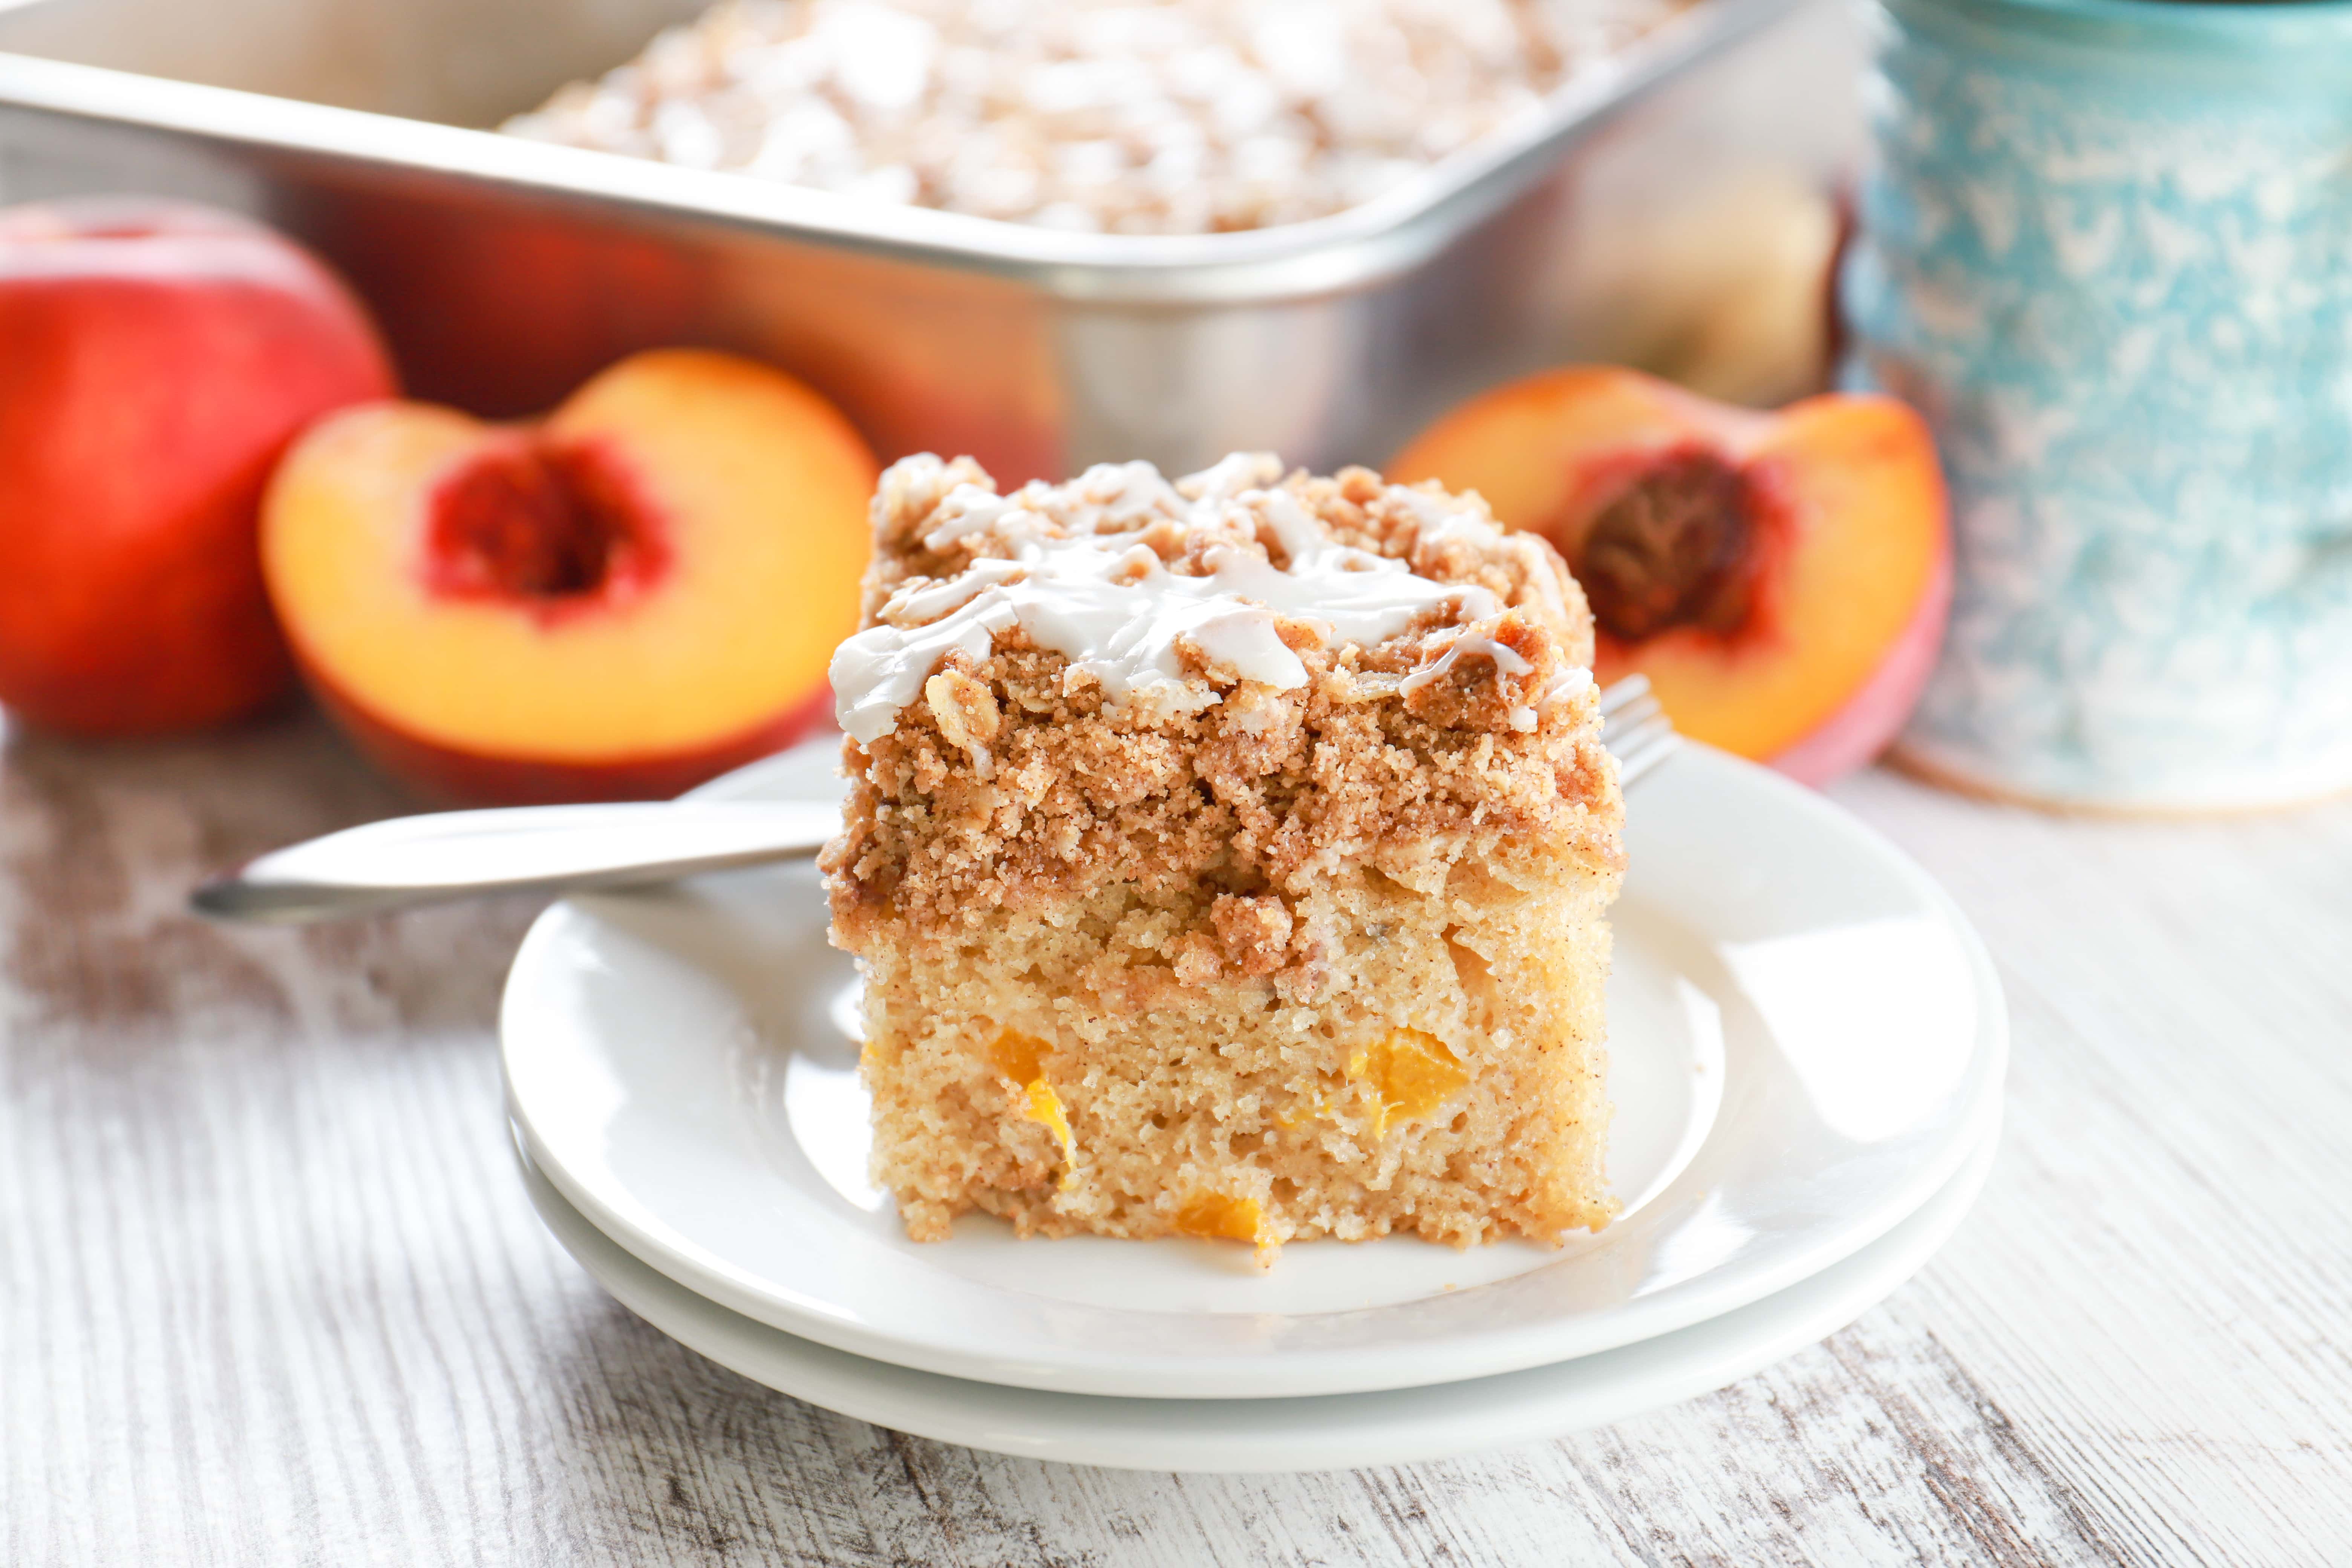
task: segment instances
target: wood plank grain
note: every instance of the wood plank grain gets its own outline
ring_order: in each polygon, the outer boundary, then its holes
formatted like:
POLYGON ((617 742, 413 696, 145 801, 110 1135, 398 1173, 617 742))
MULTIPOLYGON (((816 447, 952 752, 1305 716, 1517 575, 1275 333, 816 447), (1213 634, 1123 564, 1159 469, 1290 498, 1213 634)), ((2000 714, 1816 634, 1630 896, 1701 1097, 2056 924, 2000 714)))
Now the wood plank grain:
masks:
POLYGON ((877 1430, 756 1387, 673 1344, 608 1301, 541 1232, 509 1168, 490 1033, 499 983, 531 906, 513 901, 301 932, 219 931, 185 919, 179 900, 201 872, 288 839, 404 808, 312 720, 301 717, 213 741, 141 750, 11 737, 0 760, 0 1552, 6 1563, 1031 1564, 1704 1563, 2299 1564, 2352 1558, 2343 1506, 2352 1480, 2352 806, 2232 823, 2149 826, 2064 822, 1967 803, 1876 773, 1839 794, 1938 873, 1985 932, 2011 992, 2018 1042, 2005 1152, 1976 1215, 1919 1280, 1832 1341, 1711 1397, 1559 1441, 1438 1464, 1307 1477, 1164 1477, 1011 1460, 877 1430))

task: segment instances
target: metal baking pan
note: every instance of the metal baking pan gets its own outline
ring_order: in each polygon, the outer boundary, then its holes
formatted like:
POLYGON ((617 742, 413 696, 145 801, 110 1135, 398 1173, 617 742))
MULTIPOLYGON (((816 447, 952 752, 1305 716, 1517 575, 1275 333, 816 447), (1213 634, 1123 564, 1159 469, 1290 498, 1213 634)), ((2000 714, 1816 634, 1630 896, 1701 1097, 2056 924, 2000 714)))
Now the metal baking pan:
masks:
POLYGON ((1570 357, 1619 357, 1651 236, 1689 231, 1685 210, 1762 163, 1827 169, 1853 141, 1853 49, 1842 15, 1819 0, 1704 0, 1623 55, 1613 71, 1563 87, 1540 127, 1469 150, 1375 203, 1317 221, 1245 233, 1179 237, 1071 235, 535 142, 478 130, 633 56, 657 30, 699 11, 691 0, 0 0, 0 202, 89 192, 169 193, 245 209, 302 237, 341 266, 379 312, 412 391, 498 416, 541 409, 601 364, 642 346, 690 342, 737 349, 791 368, 837 400, 887 457, 919 449, 973 453, 1003 479, 1061 475, 1091 461, 1143 457, 1181 470, 1237 447, 1270 448, 1315 468, 1378 458, 1451 401, 1522 369, 1570 357))

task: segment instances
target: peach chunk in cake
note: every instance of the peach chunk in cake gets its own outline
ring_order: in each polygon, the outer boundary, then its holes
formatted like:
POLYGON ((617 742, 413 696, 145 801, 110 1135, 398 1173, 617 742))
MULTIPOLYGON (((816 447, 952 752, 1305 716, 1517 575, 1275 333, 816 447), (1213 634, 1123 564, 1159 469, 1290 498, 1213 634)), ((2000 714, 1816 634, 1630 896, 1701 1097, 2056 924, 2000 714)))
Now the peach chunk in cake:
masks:
POLYGON ((865 981, 864 1074, 874 1099, 874 1172, 916 1238, 938 1238, 967 1210, 1004 1215, 1024 1234, 1232 1237, 1271 1255, 1286 1240, 1409 1232, 1462 1246, 1511 1233, 1544 1241, 1606 1223, 1603 994, 1622 824, 1614 765, 1600 743, 1588 607, 1557 554, 1537 536, 1500 531, 1477 496, 1390 485, 1360 468, 1314 479, 1246 453, 1171 484, 1147 464, 1097 467, 1061 487, 1033 484, 1004 497, 970 459, 907 458, 882 479, 863 623, 832 667, 852 786, 843 833, 824 852, 835 942, 856 956, 865 981))

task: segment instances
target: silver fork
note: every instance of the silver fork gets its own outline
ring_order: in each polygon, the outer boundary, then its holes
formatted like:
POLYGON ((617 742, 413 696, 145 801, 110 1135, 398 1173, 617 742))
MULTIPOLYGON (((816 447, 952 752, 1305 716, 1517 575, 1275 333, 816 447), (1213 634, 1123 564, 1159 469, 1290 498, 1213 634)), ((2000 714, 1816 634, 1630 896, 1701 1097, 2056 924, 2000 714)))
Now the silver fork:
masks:
POLYGON ((1636 673, 1613 683, 1600 693, 1599 705, 1603 720, 1601 741, 1618 761, 1621 787, 1628 787, 1667 760, 1683 742, 1656 698, 1646 677, 1636 673))
MULTIPOLYGON (((194 890, 190 904, 198 913, 219 919, 294 924, 347 917, 501 891, 567 892, 660 882, 699 873, 812 857, 839 827, 838 809, 825 801, 680 801, 505 808, 427 814, 365 825, 279 849, 194 890)), ((1623 785, 1658 766, 1680 742, 1643 677, 1618 681, 1600 694, 1604 742, 1617 757, 1623 785)))

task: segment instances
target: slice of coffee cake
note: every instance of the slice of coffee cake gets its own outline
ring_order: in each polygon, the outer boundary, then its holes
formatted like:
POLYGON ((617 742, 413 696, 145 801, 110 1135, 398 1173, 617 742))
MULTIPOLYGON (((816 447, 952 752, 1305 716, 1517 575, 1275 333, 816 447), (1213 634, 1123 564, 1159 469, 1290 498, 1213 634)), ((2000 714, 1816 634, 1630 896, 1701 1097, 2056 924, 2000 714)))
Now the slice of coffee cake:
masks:
POLYGON ((1003 496, 970 459, 907 458, 882 479, 863 629, 840 647, 832 672, 852 784, 844 832, 825 853, 835 941, 861 963, 877 1182, 894 1193, 910 1236, 935 1239, 972 1207, 1009 1217, 1024 1233, 1229 1237, 1271 1252, 1286 1239, 1411 1232, 1460 1245, 1515 1233, 1543 1240, 1607 1222, 1602 1005, 1622 816, 1613 764, 1601 746, 1585 600, 1549 544, 1497 529, 1479 498, 1387 485, 1368 470, 1286 478, 1272 457, 1240 454, 1174 484, 1139 462, 1003 496))

